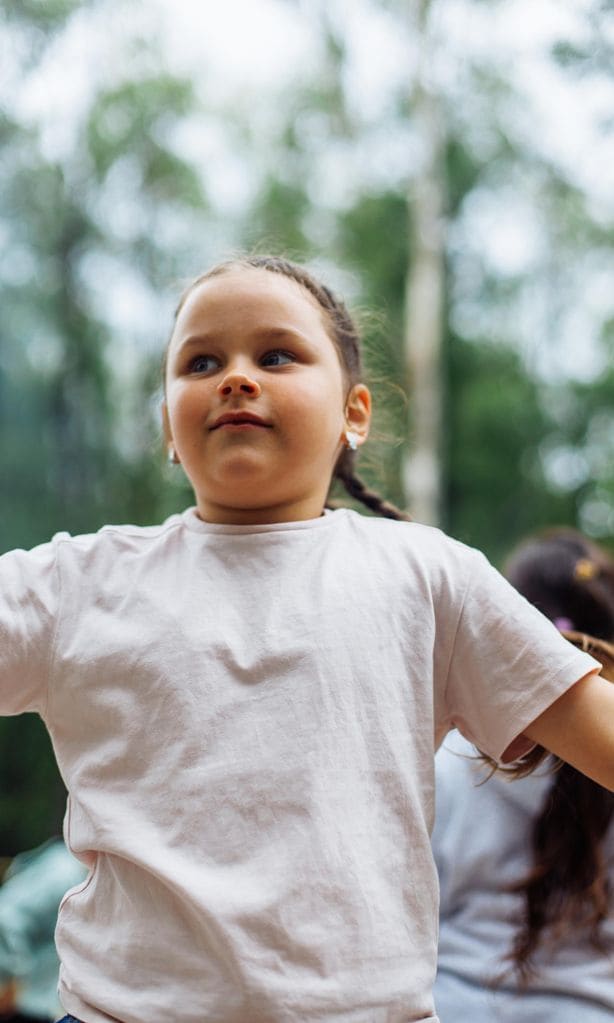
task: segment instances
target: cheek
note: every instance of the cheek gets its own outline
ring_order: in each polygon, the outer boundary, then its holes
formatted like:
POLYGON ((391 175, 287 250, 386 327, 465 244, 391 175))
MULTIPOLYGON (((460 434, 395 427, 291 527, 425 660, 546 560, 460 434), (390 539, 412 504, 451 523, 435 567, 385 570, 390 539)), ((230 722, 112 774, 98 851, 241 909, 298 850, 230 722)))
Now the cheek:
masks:
POLYGON ((203 433, 203 421, 206 411, 202 397, 197 400, 194 394, 188 390, 178 389, 172 389, 167 398, 167 411, 170 433, 185 455, 190 447, 201 440, 203 433))
POLYGON ((288 403, 289 413, 296 420, 299 438, 312 448, 317 445, 327 448, 336 445, 344 426, 344 397, 340 384, 337 388, 329 378, 313 383, 301 390, 299 395, 296 391, 288 403))
POLYGON ((332 427, 341 428, 344 422, 345 408, 345 394, 341 380, 337 380, 328 378, 327 386, 322 386, 319 390, 316 398, 323 421, 326 420, 332 427))
POLYGON ((169 415, 173 422, 189 421, 201 416, 207 409, 206 397, 202 388, 198 389, 187 387, 177 386, 172 390, 168 399, 169 415))
POLYGON ((338 366, 333 365, 325 369, 323 369, 308 380, 304 381, 301 391, 305 398, 311 403, 313 408, 317 409, 331 419, 344 414, 346 391, 345 385, 338 366))

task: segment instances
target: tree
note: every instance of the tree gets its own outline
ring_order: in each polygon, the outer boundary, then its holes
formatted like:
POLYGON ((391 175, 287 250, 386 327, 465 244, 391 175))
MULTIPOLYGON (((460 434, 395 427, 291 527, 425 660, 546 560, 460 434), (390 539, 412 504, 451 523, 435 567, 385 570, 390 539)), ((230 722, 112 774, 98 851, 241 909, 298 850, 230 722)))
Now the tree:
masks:
MULTIPOLYGON (((526 530, 549 521, 582 522, 587 489, 570 499, 552 475, 550 451, 561 444, 561 424, 553 413, 554 390, 569 388, 551 380, 559 331, 583 296, 578 268, 606 258, 609 232, 587 186, 577 183, 540 137, 537 117, 514 75, 514 67, 502 50, 480 48, 479 43, 507 15, 510 5, 469 0, 460 6, 477 27, 475 52, 454 48, 460 5, 442 1, 409 5, 391 2, 361 6, 391 20, 392 38, 404 39, 407 55, 405 81, 393 83, 386 109, 388 136, 407 140, 407 160, 383 186, 379 178, 378 134, 351 92, 353 33, 340 3, 310 8, 310 27, 319 21, 322 62, 300 77, 294 92, 286 90, 277 135, 266 140, 270 154, 266 188, 258 197, 250 217, 260 231, 340 280, 356 303, 379 310, 386 326, 366 329, 369 360, 383 386, 386 425, 376 433, 372 463, 364 468, 373 481, 382 476, 385 490, 419 518, 438 519, 451 533, 474 540, 496 559, 526 530), (526 249, 534 236, 535 254, 512 261, 513 236, 506 254, 495 229, 484 230, 495 209, 502 218, 502 232, 526 226, 526 249), (407 487, 408 466, 416 466, 414 451, 429 469, 431 499, 427 509, 407 487), (322 153, 335 154, 345 190, 323 188, 323 168, 335 167, 322 153), (505 439, 496 425, 497 406, 521 417, 508 423, 505 439), (463 436, 482 449, 469 458, 458 439, 463 436), (384 433, 398 437, 397 445, 382 444, 384 433), (501 439, 506 471, 492 437, 501 439), (429 281, 420 299, 416 281, 429 281)), ((598 3, 579 14, 591 31, 598 3)), ((587 55, 596 51, 589 37, 584 51, 576 55, 586 72, 587 55)), ((571 67, 574 57, 560 44, 555 51, 571 67)), ((599 41, 599 68, 608 67, 599 41)))
MULTIPOLYGON (((0 275, 0 427, 0 476, 4 484, 0 547, 31 546, 57 529, 90 530, 107 520, 156 521, 189 501, 184 484, 165 477, 149 407, 158 382, 156 342, 170 303, 162 289, 233 239, 307 261, 360 312, 379 417, 360 471, 392 499, 499 558, 523 532, 552 521, 578 523, 600 537, 611 529, 611 327, 604 304, 588 323, 603 363, 578 381, 561 355, 598 266, 608 268, 612 249, 612 217, 587 180, 559 159, 539 133, 537 114, 504 50, 478 45, 511 7, 523 2, 365 0, 350 7, 339 0, 292 6, 318 44, 291 86, 286 81, 271 114, 248 92, 228 110, 202 110, 192 84, 165 72, 162 46, 148 27, 118 40, 113 74, 98 77, 63 149, 50 153, 44 126, 17 113, 22 84, 77 16, 94 16, 104 3, 110 32, 123 0, 10 1, 0 13, 11 56, 0 97, 0 136, 6 160, 0 188, 0 233, 11 256, 0 275), (231 141, 253 197, 221 228, 202 185, 205 172, 180 156, 178 137, 205 135, 214 121, 231 141), (378 101, 356 88, 360 67, 370 69, 383 53, 389 77, 378 101), (424 502, 406 487, 415 445, 430 468, 424 502), (523 256, 513 260, 501 237, 523 240, 523 256), (477 30, 457 41, 458 16, 477 30), (370 45, 361 58, 355 17, 370 45)), ((46 835, 52 784, 46 780, 34 795, 22 748, 39 741, 27 721, 0 732, 0 768, 14 773, 17 798, 34 810, 25 822, 12 795, 3 803, 7 827, 0 840, 9 851, 46 835)), ((566 75, 611 81, 610 7, 594 0, 577 11, 587 35, 581 45, 562 36, 553 53, 566 75)), ((36 783, 49 767, 40 760, 36 783)))
POLYGON ((410 402, 409 443, 406 448, 403 470, 403 478, 407 501, 418 521, 433 524, 440 523, 442 499, 442 434, 444 414, 443 377, 443 348, 446 263, 444 218, 447 212, 445 153, 446 147, 442 102, 429 75, 432 46, 429 29, 432 0, 412 0, 410 24, 420 49, 419 63, 409 94, 409 108, 416 128, 417 142, 420 154, 417 168, 410 183, 408 196, 409 248, 405 293, 405 317, 404 344, 410 402))
MULTIPOLYGON (((0 327, 0 420, 4 443, 0 449, 0 477, 4 481, 0 547, 31 546, 59 530, 90 532, 106 521, 153 521, 180 502, 179 494, 163 484, 162 460, 142 411, 135 413, 126 398, 140 392, 144 409, 150 402, 145 393, 152 383, 152 349, 142 348, 142 368, 129 370, 128 344, 118 343, 107 291, 128 277, 142 307, 140 326, 144 333, 157 325, 156 291, 184 266, 184 237, 198 237, 198 222, 208 211, 200 172, 175 152, 172 132, 197 109, 192 85, 163 71, 152 59, 134 59, 134 40, 125 39, 116 56, 127 61, 112 83, 101 83, 75 127, 72 142, 62 152, 49 156, 43 143, 43 123, 21 124, 9 114, 15 99, 9 84, 0 99, 0 130, 6 155, 0 195, 0 229, 12 258, 0 282, 0 301, 7 312, 0 327)), ((30 714, 15 721, 0 721, 0 770, 9 787, 0 794, 0 849, 10 853, 38 842, 57 829, 64 795, 41 724, 30 714)), ((57 1, 53 3, 6 4, 2 11, 5 33, 22 59, 11 80, 16 90, 84 4, 57 1)))

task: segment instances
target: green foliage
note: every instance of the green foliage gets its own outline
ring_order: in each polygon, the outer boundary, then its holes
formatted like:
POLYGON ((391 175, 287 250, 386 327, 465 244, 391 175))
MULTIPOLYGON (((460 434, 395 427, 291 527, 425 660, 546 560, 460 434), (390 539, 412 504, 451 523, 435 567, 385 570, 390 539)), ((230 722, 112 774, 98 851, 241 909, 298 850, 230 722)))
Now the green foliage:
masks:
POLYGON ((60 834, 65 807, 66 793, 58 773, 48 735, 40 719, 35 714, 26 714, 16 718, 0 718, 0 775, 2 782, 0 789, 0 846, 3 856, 12 856, 28 848, 32 848, 51 836, 60 834))
POLYGON ((165 74, 160 74, 125 82, 118 87, 99 96, 91 109, 86 130, 86 142, 96 177, 100 181, 106 176, 114 165, 128 157, 138 172, 142 185, 158 200, 177 201, 197 207, 203 206, 202 186, 195 168, 173 153, 164 142, 176 120, 189 114, 195 107, 195 98, 192 84, 165 74))
POLYGON ((554 494, 545 480, 541 462, 539 444, 553 426, 543 408, 539 383, 529 375, 517 352, 491 341, 468 341, 452 336, 448 343, 448 391, 446 437, 447 474, 445 528, 454 536, 485 551, 495 562, 499 561, 516 541, 528 533, 550 524, 574 524, 576 512, 573 495, 554 494))
MULTIPOLYGON (((0 109, 0 136, 4 144, 4 164, 0 190, 0 229, 12 258, 0 280, 0 302, 5 313, 0 322, 0 479, 11 484, 3 487, 0 550, 33 546, 60 530, 89 533, 108 521, 152 522, 186 504, 185 488, 169 485, 152 421, 141 410, 136 416, 117 406, 117 393, 129 389, 147 410, 152 378, 145 356, 143 369, 128 377, 111 352, 112 333, 103 305, 93 300, 100 283, 98 267, 114 260, 131 274, 137 266, 153 302, 160 279, 168 280, 181 264, 183 253, 158 236, 157 225, 167 217, 189 216, 186 226, 194 233, 206 207, 199 172, 175 152, 172 143, 173 129, 195 110, 192 84, 163 73, 132 79, 127 65, 121 84, 94 94, 70 153, 50 160, 41 147, 41 125, 22 126, 0 109), (132 180, 132 210, 136 228, 127 239, 117 239, 112 219, 100 212, 103 189, 121 177, 132 180)), ((30 715, 0 723, 0 852, 9 854, 36 844, 58 829, 64 793, 43 726, 30 715)), ((39 55, 54 31, 60 31, 66 18, 83 3, 30 3, 4 6, 3 17, 19 22, 25 75, 35 50, 39 55)))
POLYGON ((482 168, 468 148, 458 136, 450 135, 447 140, 445 151, 445 173, 446 177, 448 213, 451 217, 457 214, 463 200, 479 182, 482 168))
POLYGON ((82 0, 3 0, 1 15, 8 22, 21 24, 31 32, 40 33, 56 30, 64 24, 71 14, 84 5, 82 0))
MULTIPOLYGON (((0 141, 5 159, 0 185, 0 232, 9 257, 0 277, 0 478, 3 482, 0 549, 35 545, 57 531, 90 532, 107 521, 156 522, 192 501, 182 472, 164 469, 150 395, 158 388, 156 359, 144 356, 142 370, 129 369, 106 314, 105 266, 138 281, 149 297, 203 259, 211 224, 200 168, 182 157, 175 141, 182 123, 202 131, 193 84, 164 71, 154 39, 142 38, 134 65, 128 44, 119 43, 112 85, 95 90, 79 124, 71 151, 55 159, 45 155, 40 124, 20 124, 9 101, 0 111, 0 141), (123 230, 118 212, 125 213, 130 227, 123 230)), ((403 333, 405 289, 409 260, 408 171, 385 184, 368 173, 378 167, 377 141, 367 168, 360 145, 364 124, 346 94, 349 46, 331 5, 318 5, 322 60, 286 92, 264 152, 259 119, 229 111, 225 124, 251 176, 254 200, 233 233, 249 247, 284 252, 294 259, 335 263, 362 322, 369 381, 375 393, 376 424, 360 466, 368 482, 402 505, 402 464, 410 439, 403 333), (340 155, 348 178, 345 200, 335 210, 328 194, 315 195, 323 151, 340 155)), ((460 338, 448 321, 444 351, 445 375, 444 528, 499 560, 521 535, 552 522, 586 525, 599 537, 614 527, 607 508, 613 506, 614 327, 605 325, 603 343, 610 359, 596 381, 546 386, 533 375, 515 348, 515 324, 510 313, 505 344, 481 334, 460 338), (575 475, 551 471, 557 451, 575 461, 575 475)), ((511 181, 534 199, 550 252, 545 265, 530 273, 550 274, 560 294, 572 269, 588 254, 606 253, 612 242, 612 225, 591 216, 588 197, 511 124, 512 88, 498 67, 489 63, 464 70, 459 93, 442 98, 448 227, 455 229, 471 202, 511 181)), ((0 854, 35 845, 58 827, 63 794, 44 729, 32 716, 0 722, 0 854)), ((28 74, 77 11, 97 8, 104 0, 4 0, 0 22, 28 74)), ((608 4, 593 4, 585 19, 591 30, 581 48, 564 41, 554 47, 555 60, 571 74, 611 74, 611 47, 600 35, 594 13, 610 14, 608 4)), ((485 310, 512 309, 528 278, 481 269, 479 298, 485 310)), ((410 81, 387 113, 391 134, 413 122, 410 81)), ((452 322, 459 261, 453 249, 448 254, 448 320, 452 322)), ((404 5, 392 0, 382 4, 406 29, 404 5)), ((105 0, 111 25, 115 0, 105 0)))
POLYGON ((558 444, 567 457, 573 457, 575 465, 580 467, 580 472, 565 484, 562 480, 559 488, 577 503, 580 525, 602 541, 608 541, 614 533, 614 358, 614 323, 610 320, 604 327, 604 348, 609 357, 601 374, 590 382, 572 382, 566 390, 564 404, 557 417, 557 430, 552 439, 553 447, 558 444))
POLYGON ((570 67, 575 70, 584 69, 591 61, 592 57, 591 53, 580 47, 568 41, 559 41, 553 45, 551 52, 556 62, 565 67, 570 67))
MULTIPOLYGON (((406 197, 400 192, 390 191, 377 194, 370 193, 360 196, 356 203, 338 216, 337 245, 339 256, 343 263, 359 273, 363 299, 368 308, 384 310, 386 317, 395 324, 398 334, 402 326, 405 278, 409 256, 406 225, 408 217, 406 197)), ((396 380, 399 367, 398 361, 386 368, 392 378, 396 380)), ((397 337, 396 350, 400 348, 397 337)))
POLYGON ((261 250, 285 254, 299 260, 306 259, 311 249, 305 230, 305 218, 310 208, 309 200, 302 186, 284 181, 270 176, 264 182, 248 221, 244 235, 245 243, 249 249, 257 247, 261 250))
POLYGON ((378 194, 366 194, 338 217, 336 247, 340 261, 355 273, 360 283, 361 304, 367 311, 365 315, 359 308, 354 314, 362 328, 367 380, 373 392, 374 402, 374 421, 370 442, 361 459, 360 472, 369 483, 399 505, 404 505, 401 469, 407 414, 407 401, 403 355, 403 313, 405 277, 409 257, 407 231, 398 228, 407 222, 407 206, 405 198, 401 193, 391 191, 378 194), (379 310, 375 317, 371 310, 379 310))

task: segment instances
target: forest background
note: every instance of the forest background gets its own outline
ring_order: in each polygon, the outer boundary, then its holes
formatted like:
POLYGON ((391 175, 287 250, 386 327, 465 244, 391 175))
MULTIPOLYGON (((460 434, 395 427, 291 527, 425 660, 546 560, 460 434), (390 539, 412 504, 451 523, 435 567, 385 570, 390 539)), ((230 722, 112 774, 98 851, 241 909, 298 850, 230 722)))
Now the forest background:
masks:
MULTIPOLYGON (((571 523, 607 545, 614 532, 614 3, 591 0, 266 0, 189 3, 185 0, 4 0, 0 12, 0 242, 0 552, 45 541, 56 531, 91 532, 107 521, 153 523, 186 506, 191 496, 180 471, 166 468, 159 427, 160 358, 181 286, 201 269, 243 247, 279 252, 308 263, 348 300, 363 322, 368 365, 379 414, 361 471, 368 480, 415 515, 482 549, 498 564, 522 534, 551 524, 571 523)), ((0 856, 31 847, 60 829, 65 797, 43 727, 33 715, 0 722, 0 856)))

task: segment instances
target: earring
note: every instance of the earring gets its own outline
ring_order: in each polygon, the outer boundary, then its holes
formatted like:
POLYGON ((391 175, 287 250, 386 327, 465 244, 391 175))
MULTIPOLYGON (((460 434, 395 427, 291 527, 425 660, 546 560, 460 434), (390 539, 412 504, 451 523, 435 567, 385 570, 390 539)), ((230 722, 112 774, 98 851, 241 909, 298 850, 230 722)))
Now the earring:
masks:
POLYGON ((346 430, 344 435, 347 447, 350 451, 354 452, 357 450, 358 446, 359 435, 352 431, 346 430))
POLYGON ((169 465, 175 465, 179 464, 179 459, 173 445, 169 445, 167 453, 167 460, 169 465))

